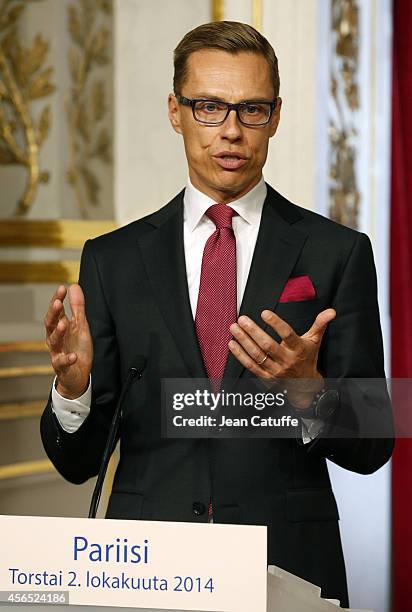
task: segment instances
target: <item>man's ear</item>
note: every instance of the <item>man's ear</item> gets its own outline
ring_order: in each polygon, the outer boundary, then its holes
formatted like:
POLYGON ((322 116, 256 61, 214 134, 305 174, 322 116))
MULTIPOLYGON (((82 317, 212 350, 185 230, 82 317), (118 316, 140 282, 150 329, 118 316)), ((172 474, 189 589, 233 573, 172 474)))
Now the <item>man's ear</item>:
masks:
POLYGON ((270 137, 274 136, 277 130, 280 119, 280 114, 282 103, 282 101, 280 97, 277 98, 277 103, 272 116, 270 123, 270 137))
POLYGON ((177 101, 176 96, 171 92, 168 97, 168 116, 171 124, 173 128, 177 133, 181 134, 182 132, 181 128, 180 115, 180 106, 177 101))

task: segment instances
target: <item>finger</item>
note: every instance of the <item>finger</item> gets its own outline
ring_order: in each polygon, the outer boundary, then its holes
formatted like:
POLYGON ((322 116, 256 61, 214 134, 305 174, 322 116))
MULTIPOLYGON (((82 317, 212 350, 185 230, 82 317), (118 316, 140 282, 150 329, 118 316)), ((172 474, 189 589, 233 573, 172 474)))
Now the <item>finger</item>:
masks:
POLYGON ((316 319, 311 327, 304 335, 305 338, 309 338, 316 343, 320 343, 322 339, 328 325, 336 316, 336 311, 332 308, 328 308, 317 315, 316 319))
POLYGON ((47 344, 52 352, 59 353, 63 351, 64 340, 66 332, 68 328, 69 324, 67 317, 64 314, 59 320, 54 330, 50 333, 46 339, 47 344))
POLYGON ((74 318, 78 324, 82 323, 86 320, 85 311, 85 301, 83 292, 79 284, 74 284, 69 287, 68 295, 71 311, 74 318))
POLYGON ((281 359, 279 352, 279 345, 265 332, 255 324, 252 320, 242 315, 237 322, 230 327, 231 332, 236 340, 250 357, 256 362, 261 361, 267 353, 274 359, 281 359))
POLYGON ((63 353, 59 353, 53 356, 51 360, 52 365, 54 370, 57 375, 64 373, 72 365, 77 361, 77 354, 72 352, 67 354, 63 353))
POLYGON ((59 320, 65 314, 64 309, 63 301, 66 294, 66 290, 64 286, 61 286, 55 293, 50 301, 48 309, 44 318, 44 323, 46 330, 47 336, 53 331, 59 320))
POLYGON ((264 310, 261 314, 262 320, 272 328, 280 337, 282 341, 286 347, 292 350, 296 348, 300 341, 300 336, 296 334, 296 333, 292 327, 275 313, 269 310, 264 310))
POLYGON ((63 301, 67 293, 67 288, 63 285, 59 285, 51 298, 48 305, 52 305, 56 299, 63 301))
MULTIPOLYGON (((237 360, 253 374, 257 377, 263 378, 268 380, 273 379, 276 374, 273 370, 274 368, 273 366, 270 371, 258 365, 243 348, 236 340, 231 340, 228 345, 230 350, 237 360)), ((271 365, 275 366, 274 361, 271 365)), ((265 364, 268 362, 266 360, 265 364)))

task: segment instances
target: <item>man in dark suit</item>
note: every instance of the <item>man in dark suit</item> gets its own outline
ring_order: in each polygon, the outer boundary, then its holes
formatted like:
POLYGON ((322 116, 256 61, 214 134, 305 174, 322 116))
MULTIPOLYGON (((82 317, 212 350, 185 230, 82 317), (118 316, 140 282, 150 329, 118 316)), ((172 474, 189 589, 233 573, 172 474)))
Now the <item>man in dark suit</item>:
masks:
POLYGON ((326 457, 350 470, 366 474, 378 469, 389 459, 393 446, 391 412, 385 385, 372 392, 360 384, 328 390, 327 379, 385 378, 373 255, 368 237, 292 204, 262 181, 269 139, 277 130, 281 105, 276 56, 268 41, 248 25, 225 22, 203 25, 186 35, 175 51, 174 94, 169 95, 169 117, 174 130, 183 136, 189 171, 189 185, 162 209, 115 232, 87 242, 83 251, 79 284, 68 289, 72 318, 64 314, 65 287, 59 287, 52 298, 44 321, 56 380, 40 426, 46 451, 61 475, 78 484, 97 474, 121 383, 137 352, 147 359, 142 380, 131 389, 124 407, 120 435, 120 459, 106 516, 117 518, 208 522, 268 525, 268 561, 321 586, 323 597, 338 597, 344 606, 348 604, 345 570, 338 525, 338 512, 328 475, 326 457), (218 378, 243 379, 254 376, 267 387, 281 383, 288 393, 290 409, 302 417, 304 434, 296 439, 166 439, 161 437, 161 380, 171 378, 218 378))

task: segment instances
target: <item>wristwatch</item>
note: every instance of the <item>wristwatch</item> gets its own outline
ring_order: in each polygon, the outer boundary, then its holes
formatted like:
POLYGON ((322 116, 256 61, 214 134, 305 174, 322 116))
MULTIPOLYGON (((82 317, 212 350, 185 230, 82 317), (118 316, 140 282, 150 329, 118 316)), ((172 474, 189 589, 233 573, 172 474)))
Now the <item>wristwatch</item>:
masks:
POLYGON ((335 411, 339 405, 339 395, 338 390, 322 388, 316 395, 310 407, 303 409, 298 408, 292 405, 291 406, 294 413, 301 418, 327 420, 335 411))

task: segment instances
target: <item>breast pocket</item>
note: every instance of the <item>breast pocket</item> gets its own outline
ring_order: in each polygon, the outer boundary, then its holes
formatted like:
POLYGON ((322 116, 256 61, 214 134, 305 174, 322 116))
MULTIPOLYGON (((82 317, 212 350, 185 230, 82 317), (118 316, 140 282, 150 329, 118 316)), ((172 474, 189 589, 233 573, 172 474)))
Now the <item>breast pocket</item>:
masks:
POLYGON ((301 301, 280 303, 277 304, 274 311, 280 317, 286 321, 303 319, 308 320, 314 320, 319 312, 323 309, 321 300, 318 298, 313 298, 315 299, 301 301))

